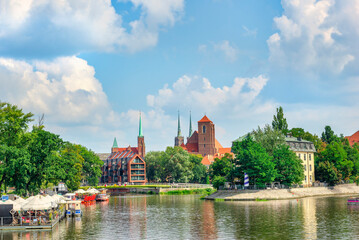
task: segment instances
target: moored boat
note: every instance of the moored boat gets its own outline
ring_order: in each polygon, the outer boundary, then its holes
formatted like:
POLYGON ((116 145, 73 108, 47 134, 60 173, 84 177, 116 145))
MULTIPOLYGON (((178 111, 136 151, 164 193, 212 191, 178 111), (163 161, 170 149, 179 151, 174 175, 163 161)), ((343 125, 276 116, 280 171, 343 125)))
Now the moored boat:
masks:
POLYGON ((109 201, 109 194, 108 196, 106 192, 108 191, 105 189, 101 189, 100 192, 101 193, 97 195, 96 200, 97 201, 109 201))

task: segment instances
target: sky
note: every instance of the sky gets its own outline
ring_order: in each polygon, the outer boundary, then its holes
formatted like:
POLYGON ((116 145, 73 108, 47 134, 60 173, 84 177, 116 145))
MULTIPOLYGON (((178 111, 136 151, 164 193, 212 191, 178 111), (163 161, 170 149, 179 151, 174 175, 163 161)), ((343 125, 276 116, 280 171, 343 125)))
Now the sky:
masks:
POLYGON ((0 0, 0 101, 18 105, 23 110, 34 114, 34 124, 41 115, 45 114, 45 129, 60 135, 65 140, 83 145, 96 152, 109 152, 115 136, 119 146, 137 145, 139 115, 141 111, 146 147, 146 151, 164 150, 168 146, 173 146, 177 130, 177 115, 179 110, 181 117, 181 129, 185 139, 189 133, 189 111, 192 115, 193 130, 197 129, 197 122, 206 114, 215 124, 217 140, 225 147, 230 147, 233 140, 257 128, 271 123, 277 107, 282 106, 290 128, 300 127, 319 136, 328 124, 338 134, 351 135, 359 129, 359 0, 199 0, 195 1, 173 0, 0 0))

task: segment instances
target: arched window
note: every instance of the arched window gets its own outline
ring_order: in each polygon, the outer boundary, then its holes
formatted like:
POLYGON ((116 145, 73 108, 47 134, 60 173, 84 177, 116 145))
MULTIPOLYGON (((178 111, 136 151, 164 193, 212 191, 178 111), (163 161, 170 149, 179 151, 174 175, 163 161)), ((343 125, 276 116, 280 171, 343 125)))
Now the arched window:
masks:
POLYGON ((203 126, 202 131, 204 133, 206 133, 206 126, 203 126))

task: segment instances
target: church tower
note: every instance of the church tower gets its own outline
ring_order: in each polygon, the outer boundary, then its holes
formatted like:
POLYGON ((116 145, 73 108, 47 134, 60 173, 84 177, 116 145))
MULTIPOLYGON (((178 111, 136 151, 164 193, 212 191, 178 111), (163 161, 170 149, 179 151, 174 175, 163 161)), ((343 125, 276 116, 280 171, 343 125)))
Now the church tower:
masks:
POLYGON ((142 128, 141 113, 140 114, 139 123, 139 127, 138 144, 138 154, 143 158, 145 158, 145 146, 144 137, 142 132, 142 128))
POLYGON ((215 142, 215 127, 212 121, 208 119, 209 118, 205 115, 199 122, 198 120, 198 152, 203 156, 209 155, 213 155, 216 153, 215 142))
POLYGON ((180 115, 178 110, 178 125, 177 136, 175 138, 175 142, 174 146, 182 146, 180 145, 184 144, 184 138, 181 133, 180 122, 180 115))
POLYGON ((187 143, 188 141, 188 140, 192 135, 192 125, 191 116, 191 112, 190 110, 190 114, 189 127, 189 134, 187 138, 187 143))

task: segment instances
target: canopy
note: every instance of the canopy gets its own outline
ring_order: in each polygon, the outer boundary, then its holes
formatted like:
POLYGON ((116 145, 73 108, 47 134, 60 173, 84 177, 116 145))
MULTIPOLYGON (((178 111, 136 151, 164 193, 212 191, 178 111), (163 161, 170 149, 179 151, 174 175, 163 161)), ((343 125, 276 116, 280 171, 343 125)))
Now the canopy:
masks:
POLYGON ((27 199, 26 203, 23 204, 21 208, 23 210, 43 210, 52 208, 57 206, 57 205, 51 197, 47 196, 46 197, 39 195, 38 195, 31 198, 27 199))
POLYGON ((98 190, 91 188, 92 189, 88 189, 86 192, 86 193, 91 194, 97 194, 100 192, 98 190))
POLYGON ((20 204, 27 202, 26 201, 26 200, 20 197, 18 198, 13 202, 20 204))
POLYGON ((86 191, 82 189, 78 189, 78 190, 74 192, 78 194, 82 194, 86 193, 86 191))

